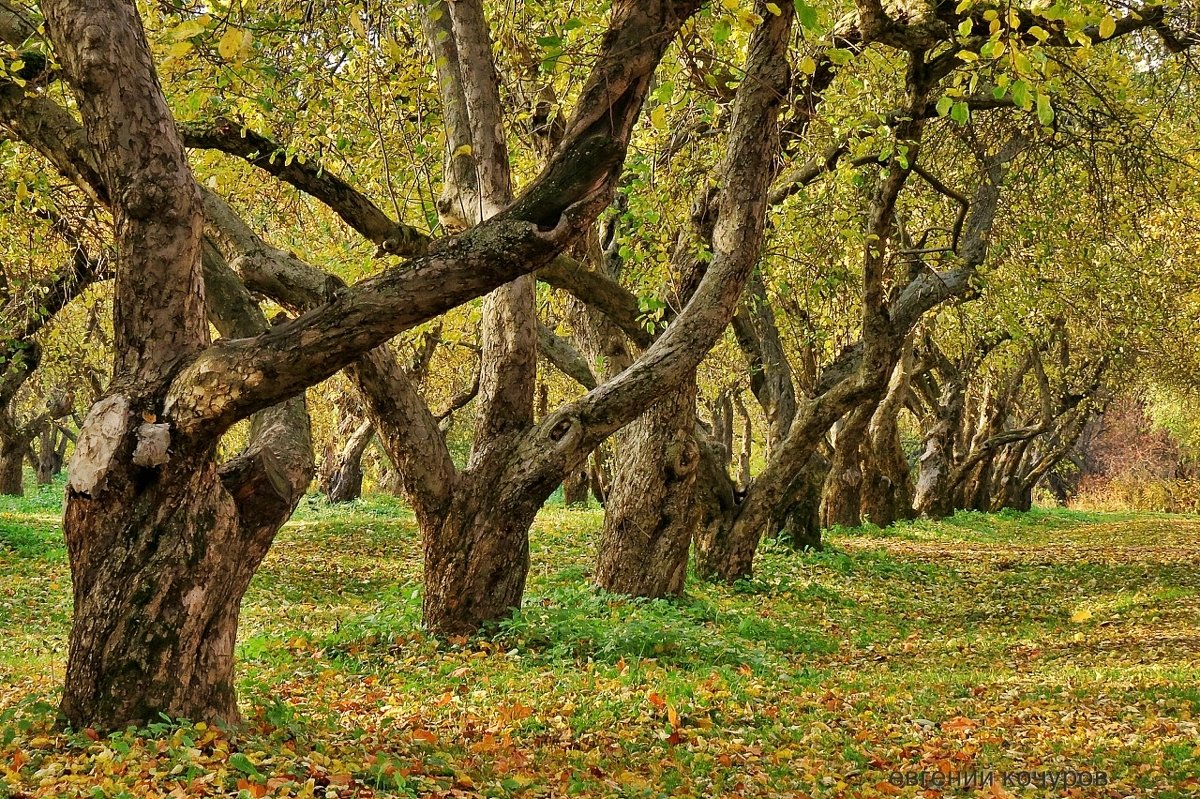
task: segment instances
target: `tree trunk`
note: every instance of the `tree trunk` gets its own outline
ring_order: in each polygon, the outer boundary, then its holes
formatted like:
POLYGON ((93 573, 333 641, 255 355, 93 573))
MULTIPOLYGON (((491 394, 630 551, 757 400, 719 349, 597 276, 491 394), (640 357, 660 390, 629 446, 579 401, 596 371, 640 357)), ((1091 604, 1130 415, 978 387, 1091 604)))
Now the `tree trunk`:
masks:
POLYGON ((862 451, 863 477, 860 504, 860 517, 880 527, 886 527, 900 519, 912 518, 913 488, 910 468, 900 440, 898 417, 910 393, 910 381, 913 364, 913 349, 907 345, 893 373, 887 393, 872 416, 862 451))
POLYGON ((423 624, 434 636, 471 635, 504 618, 520 607, 529 566, 529 530, 544 498, 515 498, 510 495, 497 497, 496 490, 501 474, 463 476, 444 514, 430 515, 420 519, 424 549, 424 591, 422 611, 423 624))
POLYGON ((330 474, 325 489, 330 503, 342 503, 357 499, 361 496, 363 477, 362 459, 375 434, 374 425, 369 421, 364 421, 355 430, 341 450, 330 474))
POLYGON ((587 465, 583 464, 568 475, 563 484, 564 504, 571 507, 586 506, 589 494, 589 477, 587 465))
POLYGON ((862 518, 879 527, 886 527, 899 520, 913 518, 913 487, 910 467, 902 447, 898 429, 894 419, 881 422, 880 435, 871 437, 866 448, 865 469, 860 509, 862 518))
POLYGON ((89 414, 72 464, 64 522, 74 590, 74 619, 70 639, 61 711, 74 728, 112 729, 153 720, 161 713, 191 720, 238 720, 233 677, 233 654, 241 598, 279 527, 286 521, 311 476, 312 460, 304 402, 296 399, 263 413, 252 426, 251 443, 246 452, 218 469, 211 451, 175 453, 160 467, 139 466, 136 443, 144 443, 145 427, 127 398, 118 394, 100 401, 89 414))
POLYGON ((919 458, 918 477, 914 495, 914 507, 917 514, 930 518, 943 518, 953 513, 954 491, 950 483, 952 468, 951 460, 954 442, 962 414, 962 395, 960 391, 952 405, 938 408, 936 420, 925 433, 921 454, 919 458))
POLYGON ((607 451, 607 445, 602 445, 593 452, 588 462, 588 475, 591 492, 601 506, 606 508, 609 492, 612 482, 607 451))
POLYGON ((53 425, 49 425, 40 432, 35 467, 36 477, 38 485, 47 485, 53 482, 54 477, 61 472, 64 464, 66 448, 69 440, 65 434, 53 425))
POLYGON ((682 595, 692 534, 700 518, 700 508, 695 499, 696 474, 700 453, 695 437, 696 384, 694 375, 685 385, 658 402, 627 429, 622 441, 627 455, 620 460, 606 507, 605 524, 598 548, 596 584, 611 592, 650 598, 682 595))
POLYGON ((821 517, 821 506, 822 492, 831 467, 830 460, 819 452, 814 452, 802 472, 793 483, 784 505, 786 509, 780 524, 779 540, 799 550, 819 550, 823 549, 821 517))
POLYGON ((114 728, 155 718, 160 713, 194 719, 237 721, 238 716, 233 681, 233 654, 240 601, 257 563, 243 560, 236 511, 209 458, 196 457, 161 475, 154 490, 139 493, 130 474, 111 474, 105 488, 90 495, 76 490, 65 519, 74 586, 75 616, 70 643, 61 711, 74 726, 114 728))
POLYGON ((855 527, 862 523, 860 513, 863 487, 862 448, 871 416, 874 409, 874 402, 859 406, 846 417, 836 435, 834 450, 830 471, 822 493, 821 517, 823 527, 855 527))
POLYGON ((23 496, 24 492, 23 483, 23 472, 24 458, 26 447, 20 442, 15 443, 5 442, 0 448, 0 495, 13 496, 23 496))

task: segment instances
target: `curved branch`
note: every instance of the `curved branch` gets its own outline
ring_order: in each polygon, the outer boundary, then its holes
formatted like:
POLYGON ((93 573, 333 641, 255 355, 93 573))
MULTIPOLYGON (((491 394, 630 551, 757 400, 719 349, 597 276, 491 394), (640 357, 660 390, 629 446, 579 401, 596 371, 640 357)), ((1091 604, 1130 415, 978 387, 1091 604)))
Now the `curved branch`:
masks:
POLYGON ((408 257, 423 254, 432 242, 430 236, 409 225, 393 221, 370 199, 320 163, 289 155, 281 144, 230 120, 219 119, 211 122, 182 124, 178 126, 184 144, 187 148, 216 150, 239 158, 322 202, 341 217, 349 226, 379 247, 378 253, 408 257))

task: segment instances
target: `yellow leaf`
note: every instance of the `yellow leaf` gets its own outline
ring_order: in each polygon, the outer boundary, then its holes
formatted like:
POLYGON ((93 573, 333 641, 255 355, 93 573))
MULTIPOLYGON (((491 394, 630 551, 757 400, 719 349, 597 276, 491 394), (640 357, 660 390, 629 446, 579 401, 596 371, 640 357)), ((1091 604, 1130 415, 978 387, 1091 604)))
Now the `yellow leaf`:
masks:
POLYGON ((1093 615, 1091 611, 1086 609, 1079 609, 1070 616, 1070 622, 1076 624, 1081 624, 1091 619, 1093 615))
POLYGON ((186 21, 176 26, 169 31, 168 35, 171 40, 178 42, 195 36, 205 31, 211 19, 207 14, 203 16, 186 21))
POLYGON ((800 71, 806 74, 811 75, 815 73, 817 67, 814 59, 810 56, 806 56, 801 61, 799 65, 800 71))
POLYGON ((1099 35, 1101 39, 1108 39, 1115 33, 1116 25, 1114 18, 1110 15, 1104 18, 1100 23, 1099 28, 1099 35))
POLYGON ((217 49, 220 56, 227 61, 234 61, 241 49, 243 39, 242 32, 235 28, 229 27, 218 42, 217 49))
POLYGON ((667 124, 665 107, 660 105, 654 108, 651 113, 651 123, 654 128, 662 130, 666 128, 667 124))

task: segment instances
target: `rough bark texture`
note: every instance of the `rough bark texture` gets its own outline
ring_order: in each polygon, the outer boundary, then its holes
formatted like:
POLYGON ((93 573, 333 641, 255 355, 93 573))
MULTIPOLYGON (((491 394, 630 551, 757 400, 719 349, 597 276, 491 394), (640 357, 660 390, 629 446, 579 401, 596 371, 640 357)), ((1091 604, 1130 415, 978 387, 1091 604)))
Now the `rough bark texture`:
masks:
POLYGON ((839 426, 834 437, 834 452, 829 473, 822 494, 821 510, 822 526, 827 528, 836 526, 855 527, 861 523, 860 514, 863 486, 862 449, 874 406, 867 404, 855 409, 839 426))
POLYGON ((781 541, 799 550, 819 550, 823 549, 821 514, 821 502, 822 492, 832 464, 821 452, 815 451, 799 475, 794 481, 782 504, 782 519, 775 524, 780 529, 779 537, 781 541))
POLYGON ((362 460, 375 434, 374 425, 369 421, 364 421, 356 428, 337 455, 334 465, 327 478, 324 490, 330 502, 335 503, 347 502, 360 498, 362 491, 363 475, 362 460))
POLYGON ((599 586, 611 592, 651 598, 679 595, 683 592, 692 533, 699 521, 701 509, 695 500, 695 482, 701 454, 695 436, 696 383, 694 377, 660 401, 628 429, 621 443, 627 454, 622 458, 607 501, 604 529, 599 542, 595 580, 599 586))
POLYGON ((19 444, 15 447, 6 443, 0 449, 0 494, 8 496, 23 496, 23 471, 25 447, 19 444))
POLYGON ((65 453, 71 438, 65 432, 56 425, 47 425, 39 435, 35 461, 34 465, 37 483, 41 485, 49 485, 62 470, 65 464, 65 453))
POLYGON ((582 465, 571 472, 563 482, 564 504, 570 507, 579 507, 586 506, 589 496, 589 475, 586 465, 582 465))
POLYGON ((901 443, 898 417, 909 396, 914 354, 910 345, 905 350, 894 372, 886 395, 872 416, 862 448, 862 483, 860 501, 860 519, 884 528, 900 519, 913 518, 913 488, 911 471, 901 443))

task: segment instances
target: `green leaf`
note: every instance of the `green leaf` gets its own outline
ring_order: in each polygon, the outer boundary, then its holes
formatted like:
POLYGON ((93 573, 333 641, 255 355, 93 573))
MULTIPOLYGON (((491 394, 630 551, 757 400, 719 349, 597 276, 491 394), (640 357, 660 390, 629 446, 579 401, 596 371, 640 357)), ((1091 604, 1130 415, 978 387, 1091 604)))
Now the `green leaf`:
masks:
POLYGON ((936 110, 939 116, 946 116, 954 102, 953 99, 947 96, 943 96, 936 102, 936 110))
POLYGON ((1012 101, 1019 107, 1025 110, 1029 110, 1031 106, 1031 101, 1029 91, 1029 87, 1026 81, 1019 79, 1013 83, 1011 90, 1012 101))
POLYGON ((802 27, 806 29, 812 29, 816 27, 818 23, 818 16, 816 8, 801 0, 795 0, 794 4, 796 9, 797 19, 802 27))
POLYGON ((1051 105, 1049 97, 1047 95, 1039 93, 1036 100, 1037 110, 1037 116, 1040 123, 1045 126, 1051 125, 1054 119, 1054 111, 1051 105))
POLYGON ((229 756, 229 765, 246 775, 257 777, 261 777, 262 775, 257 768, 244 753, 236 752, 229 756))
POLYGON ((968 121, 969 115, 969 109, 966 103, 961 101, 953 103, 950 113, 950 117, 956 122, 960 124, 964 124, 968 121))

